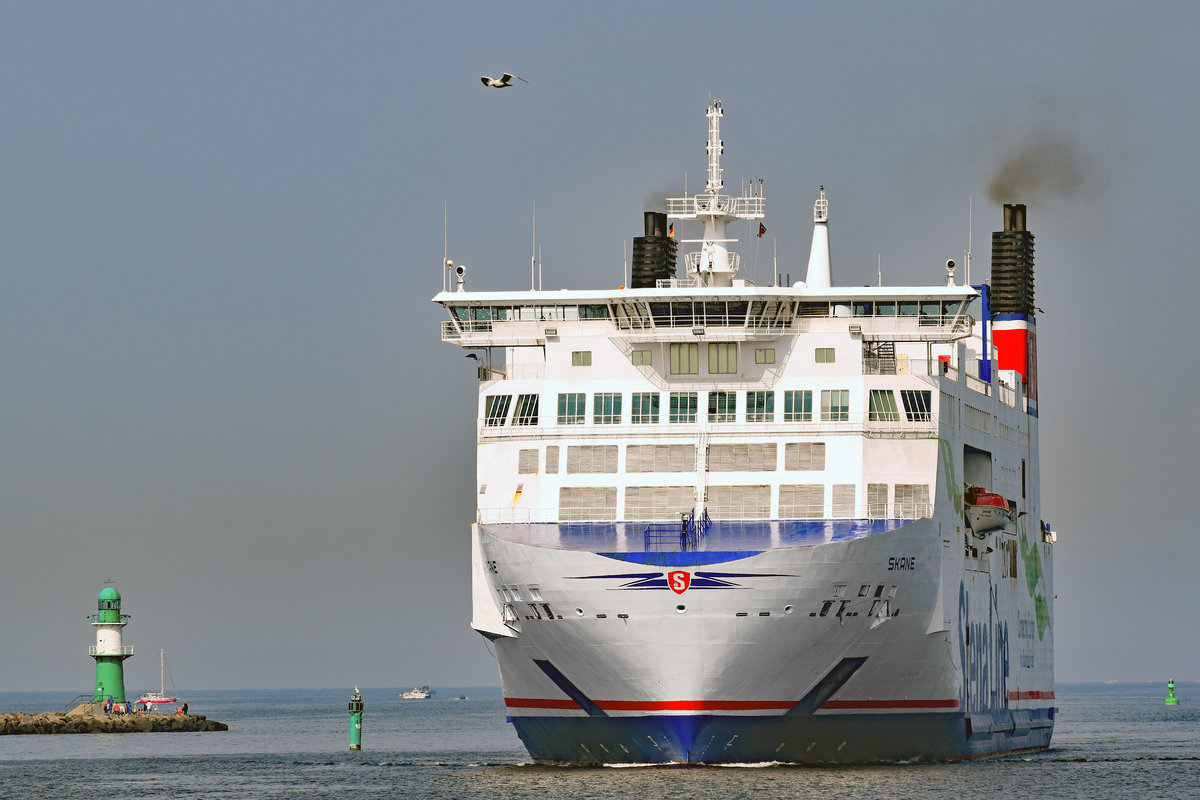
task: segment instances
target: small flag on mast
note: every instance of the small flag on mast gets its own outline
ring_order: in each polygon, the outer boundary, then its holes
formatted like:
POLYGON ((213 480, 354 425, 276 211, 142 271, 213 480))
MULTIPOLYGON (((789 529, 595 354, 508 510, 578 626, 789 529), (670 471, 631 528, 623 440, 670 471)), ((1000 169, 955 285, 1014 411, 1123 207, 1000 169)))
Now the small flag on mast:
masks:
POLYGON ((760 221, 760 224, 757 236, 760 238, 765 234, 767 230, 764 225, 760 221))
POLYGON ((669 238, 673 238, 673 223, 671 223, 668 230, 668 236, 669 238))

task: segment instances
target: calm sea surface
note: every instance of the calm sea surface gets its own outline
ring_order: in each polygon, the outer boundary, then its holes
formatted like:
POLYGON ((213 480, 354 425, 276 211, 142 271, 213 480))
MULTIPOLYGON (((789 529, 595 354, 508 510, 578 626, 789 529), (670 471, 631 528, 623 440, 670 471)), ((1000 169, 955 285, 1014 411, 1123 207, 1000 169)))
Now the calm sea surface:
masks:
MULTIPOLYGON (((190 710, 229 724, 225 733, 26 736, 0 736, 0 798, 345 798, 629 798, 633 800, 731 798, 972 798, 1001 796, 1187 798, 1200 796, 1200 683, 1178 684, 1179 707, 1164 708, 1165 685, 1060 685, 1057 690, 1058 715, 1052 750, 1039 754, 966 763, 822 768, 784 766, 700 767, 553 768, 532 766, 506 718, 499 689, 440 687, 433 700, 407 701, 398 698, 399 689, 364 689, 363 751, 348 751, 347 689, 189 692, 190 710)), ((72 693, 0 693, 0 712, 62 710, 72 693)))

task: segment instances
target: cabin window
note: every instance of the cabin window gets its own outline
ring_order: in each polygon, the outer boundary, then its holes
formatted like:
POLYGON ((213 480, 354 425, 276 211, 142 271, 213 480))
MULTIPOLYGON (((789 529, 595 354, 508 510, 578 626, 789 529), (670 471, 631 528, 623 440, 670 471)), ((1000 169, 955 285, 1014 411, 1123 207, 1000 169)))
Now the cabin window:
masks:
MULTIPOLYGON (((868 495, 867 504, 867 517, 874 519, 887 518, 888 484, 884 483, 868 483, 867 488, 868 495)), ((863 585, 859 595, 864 596, 869 585, 863 585)))
POLYGON ((775 356, 775 348, 755 348, 755 364, 768 365, 776 363, 775 356))
POLYGON ((854 301, 852 308, 853 308, 852 312, 854 316, 873 316, 873 305, 871 302, 861 301, 854 301))
POLYGON ((572 351, 572 366, 591 366, 592 362, 592 356, 591 351, 572 351))
POLYGON ((898 305, 900 316, 916 316, 918 311, 918 302, 914 300, 912 301, 899 301, 898 305))
POLYGON ((869 421, 899 421, 900 417, 893 392, 889 390, 870 390, 869 401, 869 421))
POLYGON ((633 393, 631 399, 631 424, 655 424, 659 422, 659 409, 660 395, 656 393, 633 393))
POLYGON ((896 517, 906 519, 917 519, 932 516, 929 486, 922 484, 896 484, 894 488, 896 517))
POLYGON ((561 487, 559 493, 559 519, 566 521, 593 520, 615 520, 617 508, 617 487, 561 487))
POLYGON ((856 484, 833 484, 833 499, 832 518, 852 518, 856 516, 855 510, 856 484))
POLYGON ((513 425, 524 426, 535 426, 539 424, 539 395, 535 394, 524 394, 519 395, 513 421, 513 425))
POLYGON ((695 485, 690 486, 628 486, 625 493, 624 520, 671 520, 678 526, 681 513, 691 511, 695 505, 695 485))
POLYGON ((670 398, 669 421, 673 423, 693 423, 697 421, 698 396, 696 392, 672 392, 670 398))
POLYGON ((518 474, 536 474, 538 470, 539 458, 539 450, 530 448, 532 449, 520 449, 518 461, 518 474))
POLYGON ((746 422, 772 422, 774 418, 774 401, 775 393, 766 391, 746 392, 746 422))
POLYGON ((875 314, 878 316, 896 316, 897 312, 897 307, 895 302, 877 302, 875 305, 875 314))
POLYGON ((821 390, 821 421, 849 421, 849 390, 821 390))
POLYGON ((790 442, 785 444, 784 459, 784 469, 792 471, 825 470, 826 446, 824 442, 790 442))
POLYGON ((779 517, 783 519, 824 518, 824 484, 800 484, 798 485, 780 485, 779 490, 779 517))
POLYGON ((812 392, 808 390, 792 390, 785 392, 784 413, 784 421, 791 422, 801 421, 806 422, 812 420, 812 392))
POLYGON ((636 366, 648 366, 652 365, 652 351, 648 349, 643 349, 641 350, 633 350, 631 358, 632 364, 636 366))
POLYGON ((931 417, 931 391, 925 390, 901 390, 901 396, 907 418, 911 421, 929 421, 931 417))
POLYGON ((631 444, 626 447, 626 473, 689 472, 696 470, 697 450, 695 445, 668 445, 664 444, 642 445, 631 444))
POLYGON ((708 397, 708 418, 710 422, 736 422, 736 392, 709 392, 708 397))
POLYGON ((747 443, 713 444, 709 446, 708 459, 708 468, 710 472, 760 472, 775 471, 777 467, 777 448, 774 442, 765 443, 747 443))
POLYGON ((733 342, 714 342, 708 344, 708 368, 709 374, 735 374, 737 370, 737 364, 738 344, 733 342))
POLYGON ((766 485, 754 485, 750 486, 709 486, 708 508, 713 518, 729 520, 770 519, 770 487, 766 485))
POLYGON ((559 425, 580 424, 585 423, 586 407, 586 393, 559 393, 558 398, 558 410, 557 421, 559 425))
POLYGON ((495 396, 488 396, 485 401, 485 422, 486 426, 502 426, 506 422, 512 398, 512 395, 497 395, 495 396))
POLYGON ((619 424, 621 420, 622 395, 618 393, 595 393, 593 400, 593 424, 619 424))
POLYGON ((670 373, 674 375, 685 374, 698 374, 698 343, 673 343, 669 345, 670 355, 670 373))
POLYGON ((567 455, 566 470, 567 474, 594 473, 607 473, 612 474, 618 472, 618 445, 575 445, 567 447, 567 455))
POLYGON ((815 348, 815 357, 816 363, 835 363, 835 348, 815 348))

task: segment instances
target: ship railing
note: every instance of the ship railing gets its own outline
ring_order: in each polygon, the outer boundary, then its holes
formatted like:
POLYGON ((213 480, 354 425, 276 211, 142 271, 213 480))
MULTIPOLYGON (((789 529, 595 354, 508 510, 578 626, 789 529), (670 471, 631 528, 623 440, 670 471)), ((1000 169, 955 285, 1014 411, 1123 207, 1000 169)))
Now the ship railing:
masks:
POLYGON ((125 645, 117 647, 91 645, 89 648, 89 656, 112 656, 116 655, 131 656, 134 654, 133 646, 125 645))
POLYGON ((66 704, 64 708, 64 713, 67 713, 79 706, 80 704, 93 702, 94 696, 94 692, 87 693, 78 695, 66 704))
MULTIPOLYGON (((822 420, 819 410, 807 418, 783 421, 783 412, 777 409, 774 421, 752 422, 721 422, 710 420, 704 422, 703 429, 717 442, 726 437, 757 437, 812 436, 830 434, 858 435, 889 438, 920 438, 936 435, 939 423, 937 413, 932 411, 909 418, 902 410, 896 418, 871 419, 871 414, 862 412, 838 414, 822 420)), ((592 424, 590 413, 581 424, 513 424, 512 419, 506 419, 504 425, 477 425, 478 440, 565 438, 572 439, 655 438, 667 444, 677 438, 693 441, 701 428, 699 417, 685 422, 668 422, 669 414, 662 412, 658 423, 630 424, 592 424)))
MULTIPOLYGON (((682 529, 697 541, 706 534, 714 522, 749 521, 847 519, 909 520, 933 517, 933 504, 929 502, 902 500, 887 502, 827 502, 823 500, 810 502, 780 501, 777 506, 767 503, 741 503, 710 498, 698 525, 691 512, 665 507, 627 506, 621 514, 615 505, 591 506, 574 506, 563 508, 481 508, 477 510, 477 522, 484 525, 541 524, 569 525, 573 523, 656 524, 655 530, 668 531, 678 542, 682 529)), ((813 484, 814 489, 824 491, 823 485, 813 484)), ((670 538, 667 532, 662 537, 670 538)))
MULTIPOLYGON (((684 260, 689 272, 697 272, 701 270, 702 265, 707 266, 703 261, 705 254, 699 251, 685 253, 684 260)), ((726 255, 727 269, 736 274, 740 268, 740 255, 729 251, 726 255)))

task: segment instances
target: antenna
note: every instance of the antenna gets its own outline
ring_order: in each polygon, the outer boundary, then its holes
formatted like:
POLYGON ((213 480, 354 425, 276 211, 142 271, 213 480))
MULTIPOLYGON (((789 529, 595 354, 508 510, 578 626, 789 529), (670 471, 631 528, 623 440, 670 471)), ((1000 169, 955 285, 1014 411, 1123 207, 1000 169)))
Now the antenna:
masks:
POLYGON ((531 255, 531 291, 535 290, 536 286, 535 281, 536 251, 536 200, 533 200, 533 207, 532 232, 531 255))
POLYGON ((881 254, 877 252, 877 262, 878 282, 878 286, 882 287, 882 282, 881 259, 881 254))
POLYGON ((964 259, 966 268, 966 285, 971 286, 970 273, 972 250, 973 216, 973 195, 969 195, 969 212, 968 235, 968 244, 964 255, 964 259))
POLYGON ((627 240, 623 240, 622 253, 623 264, 622 285, 624 287, 628 287, 632 285, 629 279, 628 263, 627 248, 627 240))
POLYGON ((444 199, 444 245, 443 268, 443 291, 448 291, 450 283, 449 273, 448 246, 448 201, 444 199))
POLYGON ((778 285, 778 269, 777 246, 777 240, 773 236, 773 273, 775 278, 773 285, 778 285))
POLYGON ((542 267, 541 248, 539 244, 538 249, 538 290, 541 291, 543 286, 542 281, 542 267))

